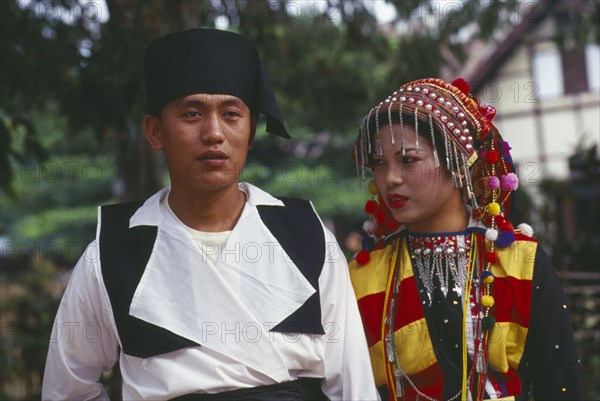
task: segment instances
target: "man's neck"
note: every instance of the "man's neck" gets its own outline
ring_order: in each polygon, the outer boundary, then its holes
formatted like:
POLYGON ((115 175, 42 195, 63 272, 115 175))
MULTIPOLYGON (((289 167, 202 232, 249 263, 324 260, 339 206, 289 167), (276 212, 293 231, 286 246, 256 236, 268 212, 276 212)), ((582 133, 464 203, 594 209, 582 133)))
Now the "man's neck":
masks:
POLYGON ((242 212, 245 202, 245 193, 237 188, 236 185, 226 189, 215 191, 192 192, 179 190, 176 188, 171 188, 168 199, 169 205, 174 214, 187 226, 198 231, 213 232, 231 231, 236 224, 242 212))

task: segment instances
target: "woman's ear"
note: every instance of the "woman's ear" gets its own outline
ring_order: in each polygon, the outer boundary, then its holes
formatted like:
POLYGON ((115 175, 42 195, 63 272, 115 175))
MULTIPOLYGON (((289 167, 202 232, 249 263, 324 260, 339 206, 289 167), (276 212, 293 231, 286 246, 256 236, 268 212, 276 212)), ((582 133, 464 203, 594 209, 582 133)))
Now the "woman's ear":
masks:
POLYGON ((160 121, 159 117, 151 115, 145 115, 143 122, 144 130, 146 138, 150 146, 155 150, 159 150, 163 148, 163 145, 161 133, 160 121))

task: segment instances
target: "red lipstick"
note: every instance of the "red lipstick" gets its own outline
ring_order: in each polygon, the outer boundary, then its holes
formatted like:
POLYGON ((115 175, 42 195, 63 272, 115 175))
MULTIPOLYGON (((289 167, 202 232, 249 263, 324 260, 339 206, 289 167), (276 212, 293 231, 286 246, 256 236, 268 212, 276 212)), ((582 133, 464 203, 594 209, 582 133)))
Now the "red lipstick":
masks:
POLYGON ((390 208, 397 209, 401 208, 408 202, 408 198, 404 196, 397 194, 390 194, 386 196, 388 203, 388 204, 390 208))

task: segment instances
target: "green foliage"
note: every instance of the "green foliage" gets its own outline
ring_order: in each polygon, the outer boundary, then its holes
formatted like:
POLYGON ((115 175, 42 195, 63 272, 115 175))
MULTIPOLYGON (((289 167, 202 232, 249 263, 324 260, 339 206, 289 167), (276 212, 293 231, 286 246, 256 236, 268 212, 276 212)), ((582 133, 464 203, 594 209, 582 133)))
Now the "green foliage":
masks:
MULTIPOLYGON (((0 282, 3 288, 1 296, 0 311, 2 318, 2 336, 0 340, 1 355, 0 360, 0 370, 3 374, 0 378, 0 399, 9 399, 12 395, 17 399, 29 400, 39 398, 41 390, 41 380, 45 364, 45 357, 51 337, 54 318, 62 292, 66 283, 61 271, 51 262, 39 254, 31 254, 31 270, 22 271, 8 282, 3 276, 0 282)), ((4 263, 12 264, 12 259, 5 259, 4 263)))

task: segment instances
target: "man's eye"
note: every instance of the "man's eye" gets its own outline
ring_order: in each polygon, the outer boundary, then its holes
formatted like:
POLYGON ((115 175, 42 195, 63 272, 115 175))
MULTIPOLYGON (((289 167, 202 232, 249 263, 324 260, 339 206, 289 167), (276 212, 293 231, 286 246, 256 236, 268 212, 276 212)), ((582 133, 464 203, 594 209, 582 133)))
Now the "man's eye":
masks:
POLYGON ((229 118, 235 118, 240 117, 240 114, 238 112, 234 111, 228 111, 224 113, 225 116, 229 118))
POLYGON ((189 111, 184 113, 184 117, 191 118, 199 117, 200 115, 201 114, 196 111, 189 111))

